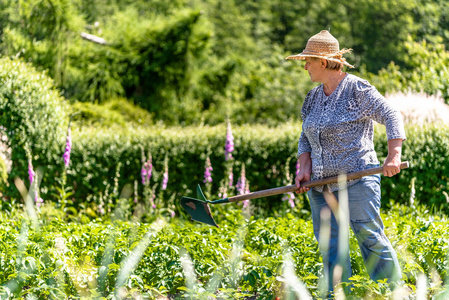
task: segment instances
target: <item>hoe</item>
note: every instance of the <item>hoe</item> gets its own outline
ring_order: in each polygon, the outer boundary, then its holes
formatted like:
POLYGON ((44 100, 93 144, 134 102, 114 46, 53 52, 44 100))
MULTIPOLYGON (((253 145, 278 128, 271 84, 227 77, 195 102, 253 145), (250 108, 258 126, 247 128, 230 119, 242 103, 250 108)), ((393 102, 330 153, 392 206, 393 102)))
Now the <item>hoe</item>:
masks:
MULTIPOLYGON (((193 220, 218 227, 212 216, 209 204, 230 203, 259 198, 297 191, 296 185, 292 185, 254 192, 216 200, 210 201, 206 199, 201 189, 200 184, 197 187, 197 195, 198 199, 183 196, 181 200, 181 205, 189 214, 193 220)), ((347 180, 357 179, 366 176, 382 173, 382 167, 373 168, 347 174, 347 180)), ((338 176, 309 181, 302 184, 302 187, 309 187, 309 188, 338 182, 338 176)), ((404 169, 409 167, 409 162, 407 161, 401 163, 400 168, 404 169)))

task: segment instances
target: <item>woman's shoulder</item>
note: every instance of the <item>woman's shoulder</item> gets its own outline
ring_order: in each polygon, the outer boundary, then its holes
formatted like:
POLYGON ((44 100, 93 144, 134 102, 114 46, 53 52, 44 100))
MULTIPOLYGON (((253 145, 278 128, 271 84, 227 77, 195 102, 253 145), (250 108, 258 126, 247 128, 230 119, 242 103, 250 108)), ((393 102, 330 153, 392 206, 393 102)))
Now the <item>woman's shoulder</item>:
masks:
POLYGON ((319 93, 320 89, 322 89, 321 85, 318 86, 310 90, 307 94, 303 103, 302 108, 302 116, 303 120, 305 119, 305 115, 309 114, 308 113, 317 101, 318 96, 319 98, 319 93))
POLYGON ((367 81, 369 80, 364 79, 353 74, 349 74, 348 72, 347 77, 348 81, 354 84, 360 85, 364 85, 371 86, 371 84, 367 81))
POLYGON ((309 100, 315 98, 317 96, 318 96, 320 90, 321 92, 322 88, 322 84, 320 84, 309 91, 306 96, 306 100, 309 100))
POLYGON ((348 85, 357 92, 365 92, 374 88, 368 81, 369 80, 364 79, 352 74, 348 74, 347 77, 347 85, 348 85))

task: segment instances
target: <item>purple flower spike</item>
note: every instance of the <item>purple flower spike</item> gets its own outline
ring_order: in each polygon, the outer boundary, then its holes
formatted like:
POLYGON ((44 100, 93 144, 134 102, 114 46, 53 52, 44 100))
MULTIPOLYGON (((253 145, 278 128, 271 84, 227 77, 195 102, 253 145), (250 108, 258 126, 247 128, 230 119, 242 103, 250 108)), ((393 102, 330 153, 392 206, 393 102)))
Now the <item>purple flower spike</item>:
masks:
POLYGON ((295 195, 292 192, 285 194, 282 199, 282 201, 284 201, 288 200, 289 206, 290 204, 291 208, 294 208, 295 206, 295 201, 294 203, 295 197, 295 195))
POLYGON ((164 174, 163 173, 162 189, 162 190, 166 190, 168 182, 168 170, 167 168, 164 174))
POLYGON ((150 156, 147 162, 147 176, 148 182, 149 182, 152 176, 152 171, 153 167, 152 162, 152 157, 150 156))
POLYGON ((210 159, 211 158, 207 157, 205 165, 204 179, 204 183, 209 183, 213 181, 212 178, 212 174, 211 172, 213 169, 211 165, 210 159))
POLYGON ((142 167, 141 172, 142 184, 145 184, 146 183, 147 173, 147 164, 146 161, 142 167))
POLYGON ((239 178, 236 186, 237 190, 240 195, 245 194, 247 187, 246 176, 245 167, 243 164, 241 174, 240 178, 239 178))
POLYGON ((68 166, 70 162, 70 157, 72 145, 71 132, 71 128, 69 127, 68 129, 67 136, 65 152, 64 151, 63 157, 65 166, 68 167, 68 166))
MULTIPOLYGON (((245 188, 245 189, 244 193, 246 194, 250 193, 249 185, 248 181, 244 180, 246 181, 245 188)), ((249 206, 250 200, 244 200, 243 203, 243 208, 245 208, 249 206)))
POLYGON ((229 181, 229 186, 232 187, 233 185, 234 179, 232 167, 231 166, 230 172, 228 177, 229 181))
POLYGON ((37 207, 40 207, 43 203, 43 199, 39 197, 38 193, 39 192, 35 191, 35 202, 37 207))
POLYGON ((153 168, 151 155, 150 157, 143 165, 141 170, 141 174, 142 184, 150 183, 150 180, 152 176, 152 170, 153 168))
POLYGON ((225 159, 226 161, 230 159, 232 159, 232 153, 234 150, 234 138, 232 134, 231 124, 232 123, 228 122, 227 129, 225 147, 225 159))
POLYGON ((154 209, 156 209, 157 206, 156 205, 154 201, 156 197, 155 193, 154 195, 154 191, 153 189, 153 194, 151 195, 149 200, 150 200, 151 207, 154 209))
POLYGON ((28 166, 28 170, 30 185, 33 183, 35 176, 36 175, 33 169, 33 167, 31 163, 31 161, 30 159, 28 166))

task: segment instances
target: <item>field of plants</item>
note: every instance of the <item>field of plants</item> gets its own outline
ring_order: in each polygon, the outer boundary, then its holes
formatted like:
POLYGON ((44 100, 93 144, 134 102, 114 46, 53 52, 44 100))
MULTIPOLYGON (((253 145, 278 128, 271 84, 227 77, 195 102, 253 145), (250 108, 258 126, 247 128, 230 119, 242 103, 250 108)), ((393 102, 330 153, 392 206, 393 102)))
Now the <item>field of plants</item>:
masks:
MULTIPOLYGON (((213 207, 213 215, 220 228, 192 222, 181 212, 179 216, 165 216, 162 203, 152 212, 151 221, 143 222, 141 216, 148 213, 130 199, 121 199, 111 213, 101 218, 86 218, 88 211, 79 210, 75 213, 46 201, 41 205, 35 205, 30 197, 26 202, 2 203, 0 230, 1 298, 6 299, 169 299, 175 298, 204 299, 295 299, 318 299, 323 295, 320 283, 322 264, 313 232, 309 214, 304 203, 294 200, 287 206, 296 208, 290 212, 281 212, 275 217, 260 218, 250 213, 257 203, 240 206, 232 204, 213 207)), ((386 232, 398 254, 403 274, 403 285, 391 286, 385 282, 373 282, 368 278, 355 238, 351 236, 351 259, 353 266, 352 286, 349 293, 337 295, 336 299, 428 299, 448 299, 448 233, 449 221, 444 214, 432 214, 423 206, 393 204, 383 214, 386 232)))
MULTIPOLYGON (((290 194, 233 204, 213 205, 211 209, 219 228, 193 222, 178 203, 182 195, 194 196, 194 183, 201 184, 208 198, 216 199, 257 189, 290 184, 298 166, 294 158, 295 134, 288 133, 300 124, 292 124, 274 128, 259 126, 233 127, 229 122, 227 126, 195 128, 185 128, 182 133, 173 128, 153 128, 154 132, 144 138, 151 142, 147 148, 133 145, 133 131, 121 135, 119 131, 90 133, 69 128, 61 145, 58 170, 52 181, 44 181, 43 168, 30 158, 24 168, 27 176, 8 179, 5 190, 18 190, 18 197, 2 194, 0 230, 1 297, 7 299, 172 299, 321 299, 325 296, 322 281, 322 264, 318 244, 314 238, 307 199, 301 195, 290 194), (97 157, 93 148, 102 145, 102 154, 97 157), (86 199, 78 195, 90 190, 86 199), (265 159, 269 166, 263 165, 257 165, 265 159), (96 174, 85 180, 85 174, 96 174), (291 154, 282 157, 283 150, 291 154)), ((391 285, 384 281, 374 282, 368 278, 355 237, 350 236, 353 277, 336 292, 335 299, 446 299, 449 295, 448 285, 449 221, 446 215, 447 187, 437 165, 447 165, 444 159, 449 141, 446 126, 417 127, 406 127, 410 145, 404 148, 404 157, 413 165, 395 178, 384 178, 383 216, 386 232, 398 254, 403 274, 401 285, 391 285), (434 186, 431 192, 421 189, 425 182, 434 186), (425 201, 415 195, 434 195, 425 201), (420 136, 433 137, 425 141, 420 136)), ((380 127, 375 127, 380 158, 385 154, 384 133, 380 127)), ((26 157, 35 157, 27 150, 26 157)))
MULTIPOLYGON (((67 104, 52 87, 50 79, 27 64, 3 58, 0 73, 3 82, 1 99, 2 115, 2 152, 6 158, 1 160, 1 217, 0 226, 1 299, 158 299, 186 298, 195 299, 319 299, 323 297, 322 262, 313 233, 307 198, 302 195, 289 194, 235 204, 215 205, 212 211, 219 228, 193 222, 178 203, 182 196, 194 196, 196 184, 201 184, 208 198, 213 199, 290 184, 298 169, 295 150, 301 123, 293 122, 277 126, 251 125, 237 126, 229 122, 216 126, 169 127, 140 125, 124 120, 104 124, 93 118, 91 123, 76 118, 76 114, 66 110, 67 104)), ((445 125, 427 124, 418 126, 408 125, 406 131, 408 139, 403 148, 403 159, 411 161, 411 168, 403 171, 398 176, 383 179, 383 217, 388 235, 398 253, 403 273, 402 283, 397 286, 369 280, 354 237, 349 238, 354 272, 351 283, 335 294, 337 299, 406 299, 447 299, 448 247, 447 190, 448 186, 449 132, 445 125)), ((375 127, 375 144, 381 161, 386 155, 385 131, 379 126, 375 127)), ((126 117, 126 105, 122 103, 122 116, 126 117)))

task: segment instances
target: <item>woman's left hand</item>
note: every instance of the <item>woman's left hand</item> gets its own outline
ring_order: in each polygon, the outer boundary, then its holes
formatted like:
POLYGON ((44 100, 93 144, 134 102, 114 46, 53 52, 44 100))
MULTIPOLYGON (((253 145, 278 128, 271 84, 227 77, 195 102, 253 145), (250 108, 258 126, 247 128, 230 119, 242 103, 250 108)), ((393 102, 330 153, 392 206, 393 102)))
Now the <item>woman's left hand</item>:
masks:
POLYGON ((392 139, 388 141, 388 155, 384 163, 383 168, 383 175, 389 177, 391 177, 399 173, 401 169, 400 168, 401 161, 402 139, 392 139))
POLYGON ((389 159, 388 156, 384 163, 383 168, 383 175, 389 177, 391 177, 399 173, 400 171, 400 167, 401 161, 400 157, 395 156, 395 157, 389 159))

